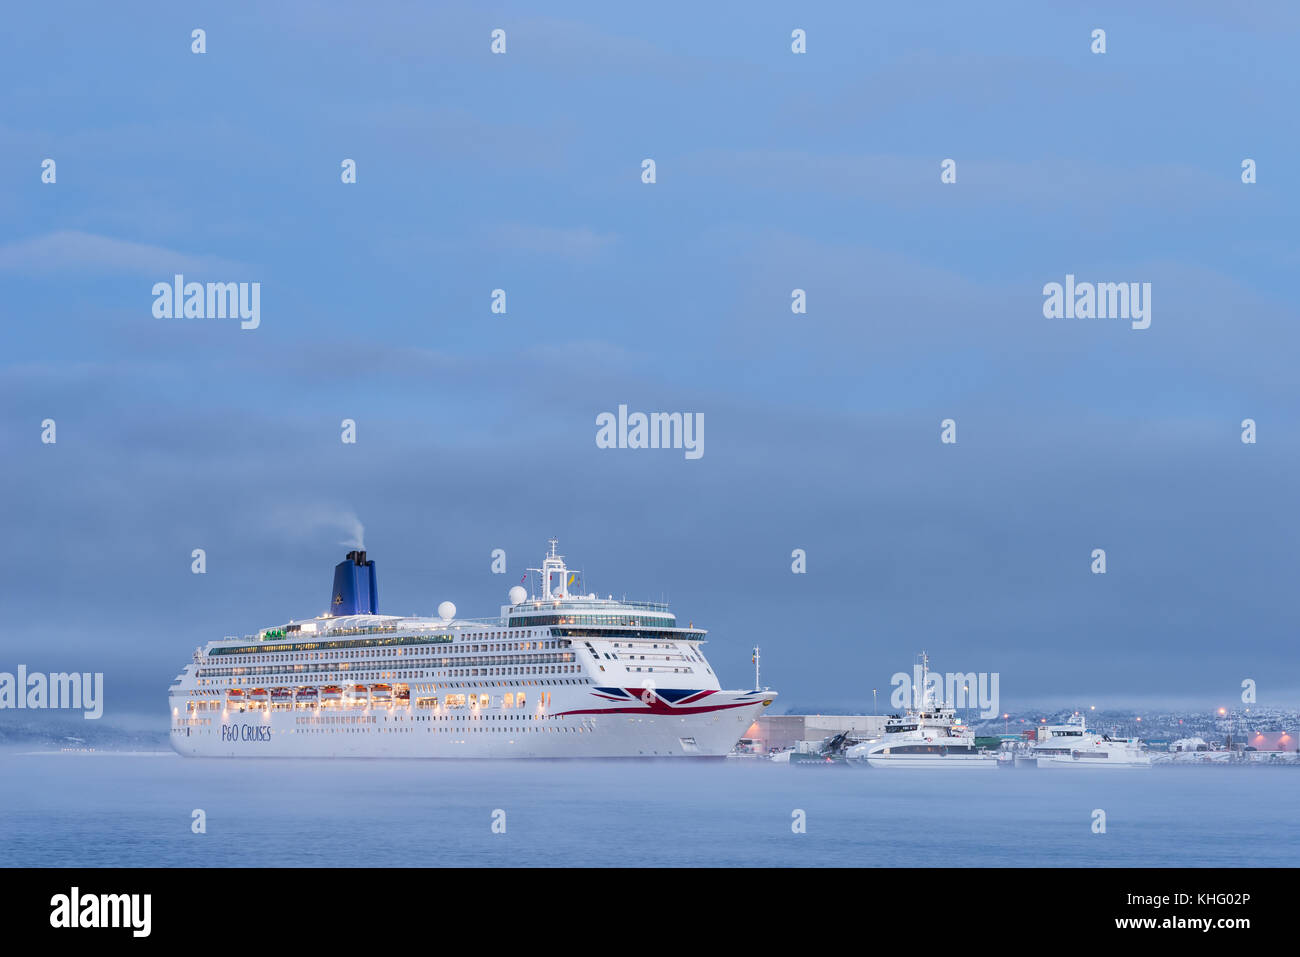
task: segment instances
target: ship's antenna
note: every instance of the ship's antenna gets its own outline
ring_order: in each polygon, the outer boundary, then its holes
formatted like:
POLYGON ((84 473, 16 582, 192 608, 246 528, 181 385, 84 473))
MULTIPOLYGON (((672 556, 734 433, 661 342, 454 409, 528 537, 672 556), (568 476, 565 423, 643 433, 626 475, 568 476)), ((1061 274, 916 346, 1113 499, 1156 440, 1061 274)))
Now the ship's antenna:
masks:
POLYGON ((914 706, 918 711, 923 709, 923 698, 925 686, 927 682, 927 667, 928 663, 924 650, 920 656, 922 659, 922 667, 920 687, 913 689, 914 706))
POLYGON ((753 652, 753 662, 755 666, 755 682, 754 686, 755 690, 761 689, 760 676, 760 650, 759 646, 755 646, 753 652))

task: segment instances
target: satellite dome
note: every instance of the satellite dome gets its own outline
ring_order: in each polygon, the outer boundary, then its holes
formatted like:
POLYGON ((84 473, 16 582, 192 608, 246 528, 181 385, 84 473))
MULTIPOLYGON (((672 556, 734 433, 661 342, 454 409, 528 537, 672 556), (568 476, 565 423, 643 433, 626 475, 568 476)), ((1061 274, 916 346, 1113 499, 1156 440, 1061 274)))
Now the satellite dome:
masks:
POLYGON ((456 606, 451 601, 443 601, 438 607, 437 611, 440 617, 444 620, 448 621, 454 618, 456 611, 456 606))
POLYGON ((527 596, 527 590, 521 586, 517 585, 509 589, 508 598, 511 605, 515 605, 519 604, 525 600, 527 596))

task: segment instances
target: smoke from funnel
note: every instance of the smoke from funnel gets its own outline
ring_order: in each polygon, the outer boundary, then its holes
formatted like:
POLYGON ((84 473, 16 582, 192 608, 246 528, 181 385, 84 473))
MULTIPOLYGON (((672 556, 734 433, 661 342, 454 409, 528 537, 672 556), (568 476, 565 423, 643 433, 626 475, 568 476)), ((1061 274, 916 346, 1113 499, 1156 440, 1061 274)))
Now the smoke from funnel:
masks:
POLYGON ((347 548, 359 550, 364 549, 364 526, 353 509, 336 505, 320 503, 281 507, 275 510, 270 524, 281 534, 295 538, 308 539, 323 531, 344 537, 336 543, 347 548))
POLYGON ((349 537, 338 544, 352 548, 364 550, 364 526, 354 513, 349 512, 344 516, 340 516, 340 524, 346 529, 350 530, 349 537))

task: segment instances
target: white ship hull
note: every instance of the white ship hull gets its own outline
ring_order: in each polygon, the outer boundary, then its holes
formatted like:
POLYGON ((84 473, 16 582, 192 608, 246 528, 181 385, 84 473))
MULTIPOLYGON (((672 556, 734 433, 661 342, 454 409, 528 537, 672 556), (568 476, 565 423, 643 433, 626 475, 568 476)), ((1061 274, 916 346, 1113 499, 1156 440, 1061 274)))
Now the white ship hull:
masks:
POLYGON ((864 761, 872 768, 942 769, 949 770, 958 768, 967 770, 986 769, 997 769, 998 763, 995 755, 901 755, 897 756, 869 756, 864 761))
POLYGON ((520 720, 504 714, 448 714, 403 707, 360 709, 317 709, 233 711, 218 715, 208 727, 183 724, 172 728, 171 744, 179 754, 195 757, 258 757, 489 758, 724 757, 771 702, 773 692, 712 692, 710 710, 683 714, 654 712, 654 707, 638 701, 632 707, 603 714, 530 715, 520 720))
POLYGON ((1112 756, 1108 758, 1074 758, 1068 755, 1062 756, 1036 756, 1036 767, 1041 768, 1102 768, 1123 769, 1150 768, 1152 764, 1149 756, 1112 756))

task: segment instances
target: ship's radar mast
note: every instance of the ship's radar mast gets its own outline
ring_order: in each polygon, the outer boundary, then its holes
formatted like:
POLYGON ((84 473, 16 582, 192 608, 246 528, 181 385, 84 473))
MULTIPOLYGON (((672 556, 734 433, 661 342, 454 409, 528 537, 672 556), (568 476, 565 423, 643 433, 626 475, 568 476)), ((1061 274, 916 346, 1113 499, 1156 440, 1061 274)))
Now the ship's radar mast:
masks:
POLYGON ((563 599, 568 597, 567 586, 567 570, 562 556, 557 553, 558 541, 555 537, 548 540, 549 550, 540 568, 529 568, 528 571, 538 572, 541 577, 542 593, 539 597, 544 600, 563 599), (552 578, 555 574, 559 576, 557 588, 552 589, 552 578))
POLYGON ((940 701, 933 688, 930 687, 928 654, 923 650, 919 656, 921 660, 920 679, 919 685, 912 690, 916 709, 922 711, 948 707, 946 701, 940 701))

